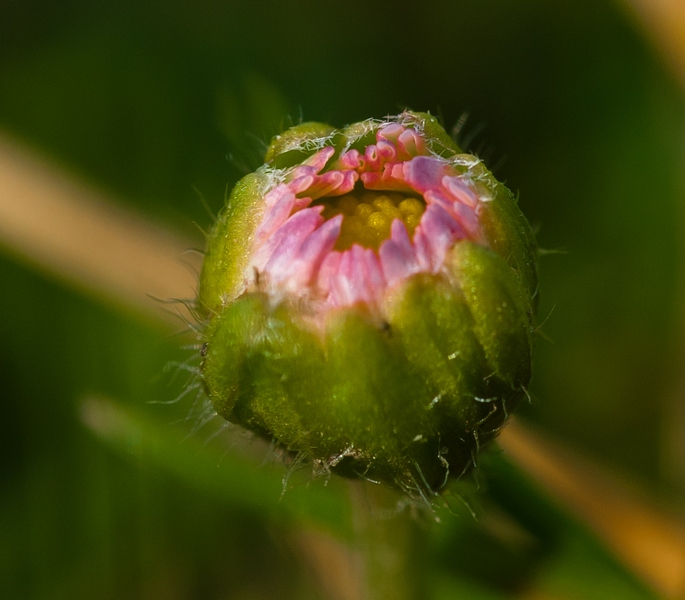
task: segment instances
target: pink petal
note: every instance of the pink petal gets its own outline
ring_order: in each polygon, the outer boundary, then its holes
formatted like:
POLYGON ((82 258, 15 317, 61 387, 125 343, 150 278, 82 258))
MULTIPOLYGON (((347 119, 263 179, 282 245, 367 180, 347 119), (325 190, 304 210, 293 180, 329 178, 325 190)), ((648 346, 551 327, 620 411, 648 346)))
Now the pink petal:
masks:
POLYGON ((433 269, 435 270, 442 265, 447 251, 453 244, 455 240, 465 238, 466 234, 461 227, 450 215, 447 211, 438 205, 433 204, 428 206, 420 222, 420 226, 431 250, 433 269))
POLYGON ((311 197, 296 197, 295 200, 291 214, 293 214, 298 211, 309 206, 313 200, 311 197))
POLYGON ((258 244, 269 237, 280 227, 286 222, 292 211, 295 201, 295 197, 284 185, 282 191, 278 196, 274 195, 273 198, 278 198, 273 206, 267 209, 262 221, 255 233, 255 244, 258 244))
POLYGON ((402 160, 407 160, 420 154, 425 150, 425 145, 422 138, 412 129, 405 129, 399 136, 397 140, 397 146, 399 154, 399 158, 402 160))
POLYGON ((274 271, 274 275, 280 280, 288 280, 288 289, 293 292, 302 291, 303 286, 308 285, 326 257, 332 250, 339 235, 343 216, 339 215, 327 221, 307 237, 301 245, 297 254, 290 264, 283 269, 282 275, 274 271))
POLYGON ((314 173, 308 173, 310 174, 305 174, 291 181, 287 184, 291 192, 297 195, 302 193, 307 190, 311 187, 315 180, 316 174, 314 173))
POLYGON ((449 212, 451 211, 455 201, 453 200, 441 189, 431 189, 426 191, 423 196, 427 204, 437 204, 449 212))
POLYGON ((404 163, 385 163, 382 173, 376 172, 366 172, 361 174, 362 181, 367 189, 375 190, 400 191, 413 192, 413 188, 404 181, 403 167, 404 163))
POLYGON ((352 288, 351 276, 352 266, 352 256, 349 249, 341 254, 341 256, 337 271, 330 276, 330 295, 329 299, 334 306, 348 306, 354 303, 354 294, 352 288))
POLYGON ((452 199, 460 202, 469 206, 474 207, 478 204, 478 197, 460 177, 456 176, 445 176, 442 180, 442 185, 452 199))
POLYGON ((467 231, 470 237, 475 240, 480 238, 481 227, 478 218, 474 209, 459 202, 455 202, 452 207, 452 211, 451 212, 463 229, 467 231))
POLYGON ((394 159, 396 155, 395 146, 386 140, 381 139, 376 145, 367 146, 365 153, 366 164, 365 168, 374 171, 378 171, 385 163, 394 159))
POLYGON ((423 231, 423 230, 420 224, 414 231, 413 244, 415 251, 417 263, 420 271, 428 272, 433 270, 434 265, 432 263, 432 251, 427 238, 423 231))
POLYGON ((350 283, 350 289, 352 297, 352 303, 360 302, 369 302, 373 300, 373 296, 366 280, 364 264, 365 262, 365 253, 363 248, 355 243, 349 251, 350 257, 347 277, 350 283))
POLYGON ((385 140, 379 140, 377 144, 378 151, 384 162, 393 161, 397 155, 395 146, 391 143, 385 140))
POLYGON ((420 271, 415 251, 410 242, 408 236, 404 223, 397 218, 391 225, 391 239, 387 240, 381 244, 379 251, 380 259, 384 276, 389 286, 391 286, 415 273, 420 271))
POLYGON ((326 146, 304 161, 302 164, 311 166, 315 168, 317 173, 321 171, 325 167, 327 163, 330 159, 335 153, 335 148, 332 146, 326 146))
POLYGON ((405 127, 397 123, 391 123, 384 126, 378 130, 377 135, 377 140, 383 139, 388 140, 394 144, 397 140, 397 139, 405 129, 405 127))
POLYGON ((297 259, 313 263, 318 267, 323 258, 332 250, 339 236, 343 217, 343 215, 337 215, 325 222, 306 239, 300 250, 300 255, 297 259))
POLYGON ((335 152, 335 148, 331 146, 327 146, 308 158, 292 170, 287 179, 289 181, 293 181, 299 178, 310 175, 313 176, 320 172, 326 165, 335 152))
POLYGON ((360 157, 359 151, 355 149, 351 149, 341 155, 337 162, 335 166, 342 169, 356 169, 362 167, 365 163, 364 159, 360 157))
POLYGON ((313 177, 317 174, 318 170, 313 166, 307 165, 302 164, 294 168, 287 176, 285 180, 289 185, 293 182, 300 180, 306 177, 313 177))
POLYGON ((308 195, 315 199, 329 195, 339 195, 346 192, 340 192, 340 188, 347 189, 347 191, 354 187, 354 183, 358 177, 357 173, 353 171, 344 172, 340 171, 329 171, 321 175, 317 176, 315 183, 307 190, 308 195))
POLYGON ((337 196, 349 193, 353 190, 356 182, 359 178, 359 174, 355 171, 342 171, 343 176, 343 180, 338 187, 338 188, 329 192, 329 196, 337 196))
POLYGON ((291 193, 290 190, 286 184, 278 184, 277 186, 264 195, 264 201, 268 208, 273 206, 285 195, 291 193))
POLYGON ((369 293, 369 301, 381 302, 386 283, 378 256, 372 249, 365 249, 360 260, 367 289, 369 293))
POLYGON ((405 163, 403 168, 404 178, 408 185, 418 192, 423 194, 430 189, 436 189, 440 187, 442 182, 442 178, 448 173, 449 167, 443 160, 436 157, 422 156, 417 156, 405 163))
POLYGON ((323 222, 323 218, 320 213, 324 207, 318 206, 301 210, 293 215, 256 251, 251 264, 258 269, 268 271, 276 269, 281 265, 285 265, 297 251, 304 240, 315 228, 323 222))
POLYGON ((331 279, 338 269, 342 256, 340 252, 333 251, 328 254, 321 263, 317 280, 317 286, 324 297, 330 293, 331 285, 331 279))

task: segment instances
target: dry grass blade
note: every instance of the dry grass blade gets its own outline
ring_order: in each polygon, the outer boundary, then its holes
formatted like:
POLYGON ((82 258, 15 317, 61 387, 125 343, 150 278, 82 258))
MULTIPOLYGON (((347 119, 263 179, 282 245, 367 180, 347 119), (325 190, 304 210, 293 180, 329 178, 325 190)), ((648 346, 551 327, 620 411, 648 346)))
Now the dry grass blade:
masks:
POLYGON ((646 33, 652 44, 664 58, 669 67, 678 79, 681 85, 685 88, 685 3, 681 0, 622 0, 622 3, 628 12, 635 18, 639 25, 646 33))
POLYGON ((665 598, 685 598, 685 523, 658 510, 649 499, 644 497, 605 468, 514 420, 500 438, 500 444, 511 458, 549 491, 561 503, 577 515, 597 533, 625 565, 640 576, 665 598))
POLYGON ((179 318, 153 298, 193 298, 197 279, 181 263, 183 252, 199 243, 172 233, 109 201, 100 194, 67 178, 48 165, 39 161, 5 137, 0 136, 0 245, 39 269, 132 313, 153 320, 179 325, 179 318))

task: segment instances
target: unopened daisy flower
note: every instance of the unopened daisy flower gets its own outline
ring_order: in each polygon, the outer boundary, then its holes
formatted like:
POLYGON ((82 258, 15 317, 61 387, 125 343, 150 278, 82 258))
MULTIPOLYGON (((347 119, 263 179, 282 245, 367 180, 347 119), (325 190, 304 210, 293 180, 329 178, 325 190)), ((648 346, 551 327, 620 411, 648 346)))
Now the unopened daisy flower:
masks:
POLYGON ((508 415, 524 397, 530 379, 534 299, 537 285, 534 239, 510 191, 496 180, 477 157, 463 153, 430 114, 406 112, 384 120, 367 120, 339 130, 319 123, 303 123, 274 138, 268 150, 265 165, 236 184, 210 236, 197 303, 207 323, 203 333, 202 370, 206 388, 218 414, 311 461, 317 469, 389 483, 413 495, 438 491, 451 476, 458 477, 474 465, 479 448, 497 435, 508 415))

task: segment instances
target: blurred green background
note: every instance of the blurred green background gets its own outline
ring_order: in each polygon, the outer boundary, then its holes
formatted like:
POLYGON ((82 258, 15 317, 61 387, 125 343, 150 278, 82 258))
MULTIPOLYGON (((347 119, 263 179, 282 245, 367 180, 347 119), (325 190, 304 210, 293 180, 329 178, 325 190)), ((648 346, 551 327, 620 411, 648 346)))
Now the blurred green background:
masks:
MULTIPOLYGON (((301 119, 343 124, 411 109, 436 113, 449 129, 467 112, 459 140, 486 159, 500 179, 520 195, 520 206, 536 228, 542 249, 540 322, 531 404, 520 410, 524 418, 640 483, 649 494, 682 511, 685 473, 683 250, 685 149, 685 98, 677 77, 622 4, 608 1, 477 0, 371 3, 359 0, 326 4, 309 0, 249 2, 11 1, 0 3, 0 128, 77 176, 168 227, 188 233, 212 225, 197 192, 218 212, 227 186, 258 164, 269 137, 301 119)), ((298 599, 325 597, 295 540, 303 518, 345 535, 344 489, 315 482, 279 502, 281 467, 253 465, 222 436, 210 439, 217 422, 198 428, 201 409, 190 394, 173 405, 153 404, 177 398, 189 379, 165 372, 166 363, 187 359, 186 340, 161 333, 157 325, 120 313, 31 269, 4 252, 0 262, 0 598, 157 598, 298 599), (83 397, 92 393, 116 399, 127 434, 105 441, 83 423, 83 397)), ((507 514, 526 535, 517 541, 462 515, 430 527, 431 554, 425 565, 435 598, 504 598, 542 587, 562 598, 648 598, 654 596, 583 534, 570 535, 566 516, 527 505, 524 486, 508 494, 502 473, 476 503, 507 514)))

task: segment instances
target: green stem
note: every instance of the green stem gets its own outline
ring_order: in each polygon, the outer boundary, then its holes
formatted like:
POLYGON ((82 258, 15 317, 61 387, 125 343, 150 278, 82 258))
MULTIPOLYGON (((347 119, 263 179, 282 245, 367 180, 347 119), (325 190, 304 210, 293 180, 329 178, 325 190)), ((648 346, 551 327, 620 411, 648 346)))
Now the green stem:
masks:
POLYGON ((409 506, 401 507, 402 495, 389 487, 362 481, 353 481, 350 485, 357 545, 362 558, 362 576, 366 582, 364 600, 423 600, 427 597, 424 574, 426 570, 421 563, 426 557, 424 550, 426 537, 420 519, 409 506))

